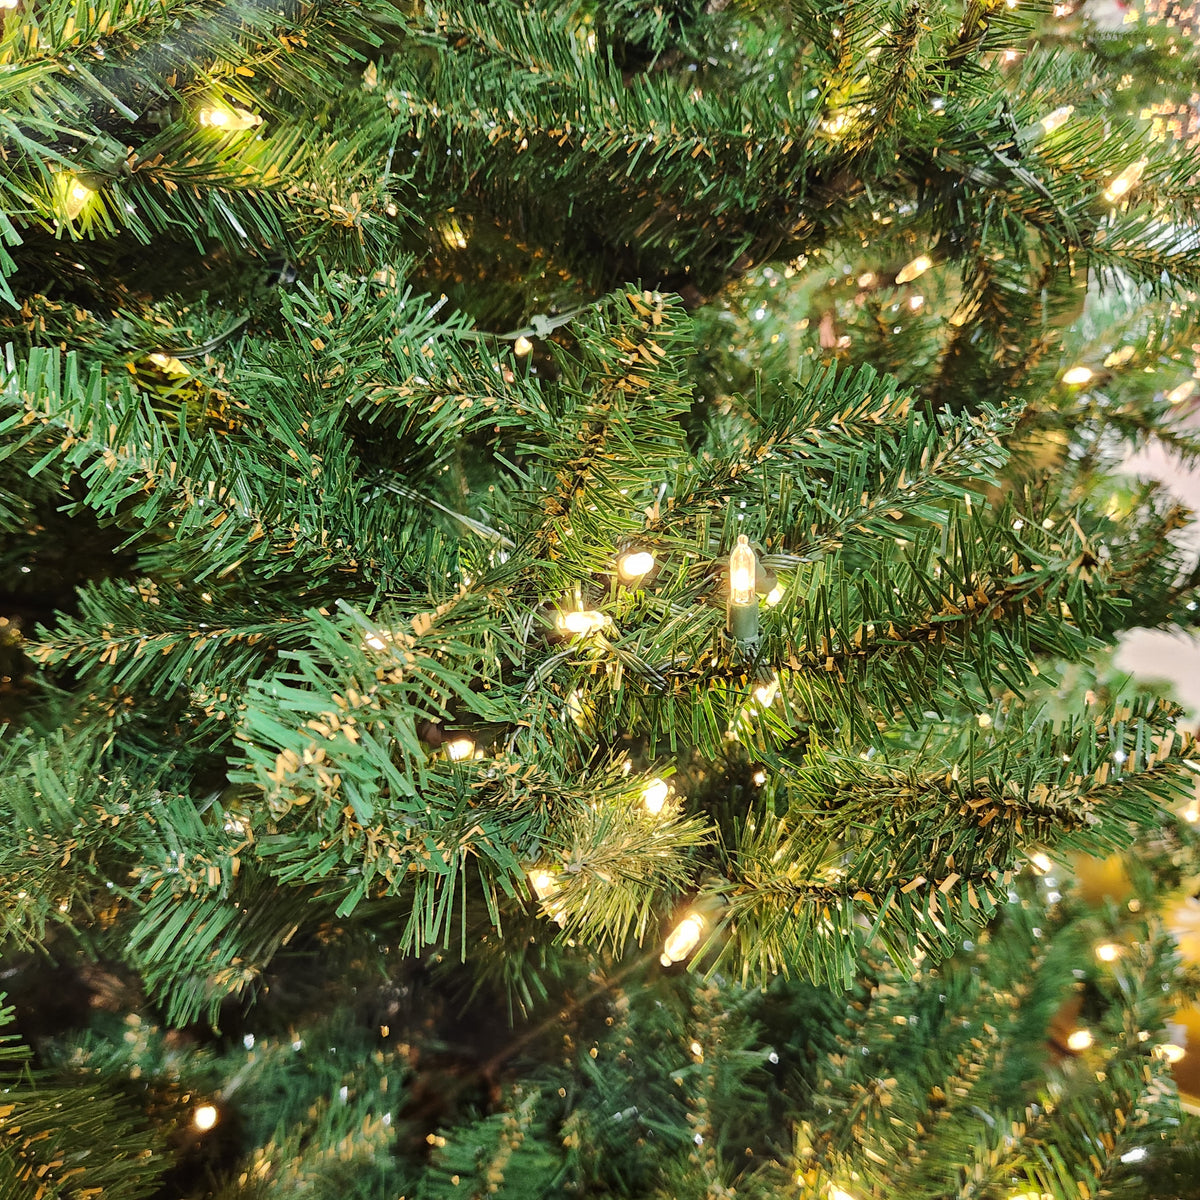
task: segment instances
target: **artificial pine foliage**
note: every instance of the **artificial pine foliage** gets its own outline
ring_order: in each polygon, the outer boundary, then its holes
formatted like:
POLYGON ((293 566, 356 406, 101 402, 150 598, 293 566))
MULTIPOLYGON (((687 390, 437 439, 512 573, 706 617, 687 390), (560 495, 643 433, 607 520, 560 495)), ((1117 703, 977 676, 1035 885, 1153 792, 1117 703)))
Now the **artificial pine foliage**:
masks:
POLYGON ((330 0, 284 5, 24 1, 0 11, 0 333, 0 701, 4 717, 0 926, 19 1023, 39 1068, 0 1109, 0 1162, 17 1196, 285 1196, 976 1197, 1142 1195, 1147 1172, 1182 1196, 1164 1024, 1186 990, 1148 892, 1110 928, 1125 949, 1103 975, 1085 971, 1098 917, 1028 877, 1085 855, 1172 842, 1162 885, 1194 883, 1193 742, 1166 698, 1075 684, 1128 627, 1194 623, 1200 570, 1178 543, 1186 509, 1113 473, 1124 451, 1158 440, 1187 460, 1200 449, 1186 421, 1200 282, 1199 159, 1187 143, 1154 135, 1152 112, 1184 79, 1170 36, 1080 35, 1040 3, 452 3, 330 0), (88 1008, 47 1028, 32 1019, 48 962, 77 979, 88 1008), (121 1151, 93 1182, 73 1173, 115 1127, 121 1151), (53 1121, 44 1097, 95 1118, 53 1121), (730 557, 741 536, 755 555, 747 576, 730 557))

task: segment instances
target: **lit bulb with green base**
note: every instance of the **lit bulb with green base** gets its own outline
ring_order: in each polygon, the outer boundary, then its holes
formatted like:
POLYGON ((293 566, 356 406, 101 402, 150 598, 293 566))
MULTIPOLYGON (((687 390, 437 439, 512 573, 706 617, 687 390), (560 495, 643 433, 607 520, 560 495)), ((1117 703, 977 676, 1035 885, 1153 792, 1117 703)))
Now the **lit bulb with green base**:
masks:
POLYGON ((757 560, 746 535, 739 535, 737 543, 729 558, 729 584, 728 629, 732 637, 740 643, 752 643, 757 641, 759 632, 759 616, 756 592, 757 560))

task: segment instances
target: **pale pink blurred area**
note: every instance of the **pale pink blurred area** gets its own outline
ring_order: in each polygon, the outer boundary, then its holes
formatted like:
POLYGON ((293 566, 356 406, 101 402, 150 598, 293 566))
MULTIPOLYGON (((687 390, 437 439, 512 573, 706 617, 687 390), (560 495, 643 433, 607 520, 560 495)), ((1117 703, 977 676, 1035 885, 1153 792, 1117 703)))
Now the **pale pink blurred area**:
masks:
MULTIPOLYGON (((1186 725, 1193 728, 1200 724, 1200 636, 1180 630, 1134 630, 1124 636, 1115 659, 1116 666, 1144 681, 1163 680, 1170 682, 1174 698, 1190 710, 1186 725)), ((1200 517, 1200 467, 1185 468, 1159 445, 1152 445, 1127 459, 1122 465, 1122 472, 1129 475, 1160 480, 1174 496, 1186 504, 1200 517)), ((1186 548, 1192 564, 1200 553, 1200 518, 1178 537, 1179 544, 1186 548)))

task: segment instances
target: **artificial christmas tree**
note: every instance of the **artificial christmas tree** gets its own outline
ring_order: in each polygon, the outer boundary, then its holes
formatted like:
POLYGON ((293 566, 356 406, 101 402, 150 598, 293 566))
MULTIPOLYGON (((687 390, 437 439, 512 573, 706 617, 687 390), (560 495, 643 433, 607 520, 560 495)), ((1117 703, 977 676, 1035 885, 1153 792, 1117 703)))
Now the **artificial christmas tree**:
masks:
POLYGON ((1110 475, 1122 445, 1155 435, 1194 455, 1193 437, 1170 417, 1188 376, 1199 274, 1194 156, 1115 110, 1134 43, 1064 46, 1038 6, 522 4, 66 5, 50 1, 5 14, 4 367, 0 434, 6 593, 3 924, 20 1024, 40 1059, 0 1126, 14 1196, 505 1195, 1093 1195, 1141 1187, 1176 1119, 1165 1028, 1177 986, 1167 940, 1071 909, 1029 870, 1159 831, 1187 861, 1193 744, 1165 700, 1067 684, 1131 624, 1191 623, 1198 575, 1172 539, 1187 513, 1110 475), (62 1089, 121 1113, 122 1172, 91 1177, 102 1130, 51 1116, 62 1089), (45 964, 75 975, 88 1009, 34 1026, 45 964), (1123 939, 1103 979, 1077 966, 1091 932, 1123 939))

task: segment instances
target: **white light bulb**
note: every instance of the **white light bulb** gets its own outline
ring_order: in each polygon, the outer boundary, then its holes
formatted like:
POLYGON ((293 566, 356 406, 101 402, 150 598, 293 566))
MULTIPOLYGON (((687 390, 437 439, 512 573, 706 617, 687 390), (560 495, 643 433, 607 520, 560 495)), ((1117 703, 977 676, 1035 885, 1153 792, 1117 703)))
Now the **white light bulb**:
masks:
POLYGON ((557 623, 561 631, 577 634, 586 634, 596 632, 605 627, 609 619, 606 614, 593 610, 572 610, 559 615, 557 623))
POLYGON ((621 555, 618 561, 618 572, 623 579, 630 581, 641 578, 653 569, 655 562, 654 555, 648 551, 631 551, 621 555))
POLYGON ((211 1104, 202 1104, 194 1110, 192 1122, 196 1129, 202 1132, 210 1130, 216 1125, 219 1115, 217 1108, 211 1104))
POLYGON ((738 541, 730 556, 729 563, 729 580, 731 604, 738 606, 746 606, 755 603, 756 557, 745 534, 738 536, 738 541))
POLYGON ((1110 963, 1114 962, 1122 955, 1122 947, 1113 943, 1102 943, 1096 947, 1095 953, 1098 959, 1103 962, 1110 963))
POLYGON ((1074 105, 1065 105, 1054 110, 1041 120, 1040 124, 1046 134, 1050 134, 1066 123, 1074 112, 1074 105))
POLYGON ((1052 861, 1044 852, 1036 852, 1029 855, 1029 860, 1037 872, 1041 874, 1046 874, 1052 869, 1053 865, 1052 861))
POLYGON ((453 761, 461 761, 471 758, 475 751, 475 744, 473 740, 467 737, 459 737, 447 743, 444 748, 448 758, 453 761))
POLYGON ((660 813, 669 795, 669 785, 661 779, 655 778, 648 782, 643 789, 642 796, 643 803, 648 812, 654 815, 660 813))
POLYGON ((1073 1031, 1067 1038, 1067 1047, 1074 1052, 1080 1052, 1087 1049, 1093 1045, 1094 1040, 1092 1032, 1084 1027, 1073 1031))
POLYGON ((1155 1055, 1169 1064, 1176 1064, 1186 1056, 1185 1048, 1175 1043, 1167 1042, 1156 1046, 1154 1050, 1155 1055))
POLYGON ((703 919, 697 913, 690 913, 680 921, 667 937, 660 960, 665 967, 687 956, 698 944, 704 925, 703 919))
POLYGON ((1087 383, 1094 377, 1094 373, 1090 368, 1080 365, 1069 369, 1062 375, 1062 382, 1068 385, 1082 385, 1087 383))
POLYGON ((532 351, 533 347, 533 343, 528 337, 521 335, 516 338, 514 344, 514 352, 517 357, 523 357, 529 355, 532 351))
POLYGON ((897 284, 907 283, 926 273, 933 266, 933 259, 927 254, 921 254, 909 262, 897 273, 896 280, 897 284))

